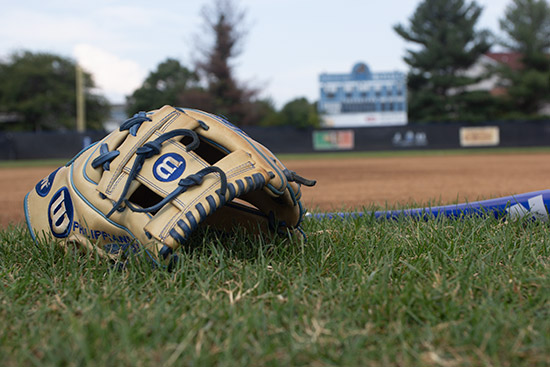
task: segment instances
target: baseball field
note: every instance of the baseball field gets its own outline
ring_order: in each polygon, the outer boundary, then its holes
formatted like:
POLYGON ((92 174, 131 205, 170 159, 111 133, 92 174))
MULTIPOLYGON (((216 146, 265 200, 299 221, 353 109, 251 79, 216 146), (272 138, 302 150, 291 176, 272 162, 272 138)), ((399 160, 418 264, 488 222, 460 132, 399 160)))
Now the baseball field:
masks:
MULTIPOLYGON (((448 204, 522 193, 550 188, 550 151, 546 149, 526 149, 522 150, 471 151, 465 152, 450 151, 395 153, 364 153, 282 156, 285 165, 304 176, 316 179, 319 183, 313 188, 303 190, 306 207, 314 211, 354 210, 372 206, 409 207, 414 203, 448 204)), ((0 203, 4 210, 0 212, 0 226, 22 223, 24 219, 22 205, 23 197, 39 181, 65 162, 36 162, 0 164, 0 203)))
MULTIPOLYGON (((0 355, 5 366, 65 365, 110 366, 197 366, 209 365, 232 366, 335 366, 530 366, 550 364, 550 240, 548 223, 525 220, 507 223, 493 218, 382 221, 369 217, 345 221, 305 221, 304 229, 309 239, 259 238, 241 232, 227 237, 204 230, 196 235, 172 272, 152 267, 146 259, 132 257, 122 270, 98 257, 44 241, 37 247, 24 229, 22 203, 24 195, 61 162, 33 163, 0 166, 0 227, 0 355)), ((314 211, 355 210, 450 204, 545 189, 550 187, 550 149, 348 154, 281 157, 286 166, 306 177, 317 179, 317 187, 303 189, 305 204, 314 211)))

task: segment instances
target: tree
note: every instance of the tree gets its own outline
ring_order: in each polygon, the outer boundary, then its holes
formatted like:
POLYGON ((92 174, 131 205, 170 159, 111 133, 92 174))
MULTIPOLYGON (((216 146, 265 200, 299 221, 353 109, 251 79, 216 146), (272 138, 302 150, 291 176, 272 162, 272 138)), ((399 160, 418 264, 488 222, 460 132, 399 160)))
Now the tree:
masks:
MULTIPOLYGON (((48 130, 71 129, 75 128, 76 114, 76 95, 75 91, 76 77, 76 64, 72 60, 49 53, 33 53, 29 51, 15 52, 4 62, 0 62, 0 112, 7 114, 14 114, 18 116, 18 122, 8 127, 13 130, 48 130)), ((88 129, 101 129, 109 110, 108 102, 104 97, 91 93, 95 86, 90 74, 84 72, 85 99, 88 129)))
POLYGON ((192 71, 181 65, 179 61, 169 58, 158 65, 156 70, 150 73, 140 88, 134 91, 132 95, 127 98, 127 110, 130 115, 138 111, 147 111, 161 107, 166 104, 175 106, 179 105, 180 99, 180 95, 185 91, 192 90, 198 88, 199 78, 196 72, 192 71))
POLYGON ((214 0, 212 4, 203 8, 202 13, 205 29, 197 43, 204 46, 201 53, 203 57, 197 63, 197 70, 206 84, 205 91, 195 90, 180 95, 180 104, 192 106, 210 111, 224 116, 238 125, 248 125, 258 123, 257 117, 253 112, 254 108, 253 103, 259 91, 250 88, 237 81, 234 76, 234 67, 231 62, 241 54, 244 37, 246 33, 245 28, 245 11, 240 9, 230 0, 214 0))
POLYGON ((394 30, 407 41, 417 45, 416 49, 408 49, 404 60, 411 68, 408 75, 409 119, 413 121, 449 121, 479 119, 487 118, 484 107, 490 99, 487 92, 470 92, 467 88, 481 79, 465 76, 465 71, 471 67, 480 57, 490 49, 490 32, 486 30, 476 31, 475 26, 483 9, 474 2, 468 3, 464 0, 424 0, 416 9, 411 18, 409 27, 399 24, 394 26, 394 30), (472 114, 472 108, 477 112, 472 114))
POLYGON ((315 105, 309 103, 307 99, 302 97, 293 100, 284 105, 280 113, 281 117, 281 125, 288 125, 300 128, 312 127, 316 127, 320 126, 320 119, 315 105))
POLYGON ((509 65, 502 65, 496 70, 507 92, 504 97, 506 104, 517 117, 528 117, 536 115, 544 105, 550 103, 550 59, 548 53, 550 49, 550 8, 546 0, 514 0, 506 8, 504 18, 500 20, 500 27, 506 36, 500 40, 500 44, 507 48, 511 52, 520 54, 521 66, 513 68, 509 65))
POLYGON ((274 103, 271 99, 264 99, 262 100, 256 100, 254 103, 258 117, 258 125, 263 126, 277 126, 282 124, 282 118, 274 103))

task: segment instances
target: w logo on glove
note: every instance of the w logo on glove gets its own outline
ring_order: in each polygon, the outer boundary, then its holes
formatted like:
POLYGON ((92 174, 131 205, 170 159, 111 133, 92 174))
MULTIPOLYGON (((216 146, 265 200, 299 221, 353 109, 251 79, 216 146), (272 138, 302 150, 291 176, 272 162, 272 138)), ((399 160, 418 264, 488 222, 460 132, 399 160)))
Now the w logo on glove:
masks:
POLYGON ((52 198, 48 210, 48 214, 50 226, 52 233, 55 237, 62 238, 67 237, 70 232, 73 219, 73 207, 71 198, 67 188, 63 186, 52 198))
POLYGON ((156 179, 163 182, 173 181, 180 177, 184 171, 186 166, 184 158, 178 154, 174 153, 169 153, 160 157, 155 163, 153 169, 153 173, 156 179))

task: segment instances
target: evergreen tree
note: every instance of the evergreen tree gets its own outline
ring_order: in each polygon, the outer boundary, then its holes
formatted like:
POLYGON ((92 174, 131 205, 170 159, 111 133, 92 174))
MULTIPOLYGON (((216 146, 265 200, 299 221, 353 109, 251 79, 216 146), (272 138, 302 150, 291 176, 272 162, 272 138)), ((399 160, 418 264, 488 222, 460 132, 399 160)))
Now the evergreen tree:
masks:
MULTIPOLYGON (((48 53, 35 53, 27 51, 13 53, 5 62, 0 62, 0 113, 13 114, 19 116, 19 122, 4 127, 13 130, 53 130, 74 129, 76 125, 76 65, 74 61, 60 56, 48 53)), ((92 129, 102 129, 102 122, 108 117, 109 107, 107 100, 103 96, 91 93, 95 86, 90 74, 84 72, 85 102, 86 106, 87 128, 92 129)))
POLYGON ((483 9, 474 2, 468 3, 464 0, 423 0, 412 15, 409 27, 399 24, 393 28, 401 37, 417 46, 415 49, 408 49, 404 60, 411 68, 408 75, 408 100, 409 120, 414 121, 468 121, 485 119, 491 117, 492 99, 488 92, 478 91, 469 91, 468 87, 478 82, 481 78, 468 77, 465 73, 490 47, 490 32, 485 30, 477 31, 475 27, 483 9))
POLYGON ((515 67, 508 65, 500 66, 497 71, 507 92, 503 98, 510 109, 510 116, 519 117, 535 117, 544 105, 550 103, 550 59, 548 53, 550 49, 550 8, 546 0, 514 0, 506 9, 504 18, 500 20, 500 27, 506 36, 499 42, 511 52, 520 54, 521 63, 515 67))

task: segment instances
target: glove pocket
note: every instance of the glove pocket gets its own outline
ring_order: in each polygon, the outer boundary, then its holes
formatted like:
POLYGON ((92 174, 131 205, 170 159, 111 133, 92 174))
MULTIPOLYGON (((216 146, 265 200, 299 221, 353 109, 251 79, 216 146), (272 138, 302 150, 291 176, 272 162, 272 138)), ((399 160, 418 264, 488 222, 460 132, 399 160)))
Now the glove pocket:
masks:
POLYGON ((216 211, 238 196, 254 190, 262 189, 270 175, 262 169, 258 169, 250 159, 250 155, 244 151, 238 150, 224 157, 213 166, 209 166, 184 178, 177 183, 180 187, 178 195, 172 198, 156 213, 145 228, 152 236, 171 247, 184 243, 200 224, 216 211))

